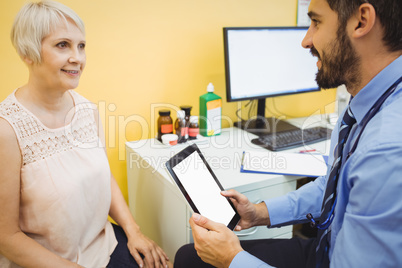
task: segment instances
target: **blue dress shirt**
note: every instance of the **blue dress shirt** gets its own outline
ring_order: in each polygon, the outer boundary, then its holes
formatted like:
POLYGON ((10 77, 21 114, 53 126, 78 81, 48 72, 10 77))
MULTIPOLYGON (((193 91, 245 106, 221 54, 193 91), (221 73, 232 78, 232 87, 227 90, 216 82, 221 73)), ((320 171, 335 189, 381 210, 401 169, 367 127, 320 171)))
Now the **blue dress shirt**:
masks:
MULTIPOLYGON (((356 150, 347 161, 345 156, 351 149, 362 127, 361 122, 370 109, 381 95, 402 75, 402 56, 400 56, 377 75, 351 100, 350 107, 358 122, 353 127, 344 148, 344 156, 337 188, 338 198, 332 227, 329 255, 331 267, 402 267, 402 83, 398 85, 395 91, 384 103, 376 115, 370 120, 361 137, 356 150)), ((306 214, 310 213, 318 220, 326 186, 327 174, 293 192, 281 197, 265 200, 269 212, 271 223, 271 228, 292 224, 306 222, 306 214)), ((244 251, 236 255, 229 268, 252 267, 272 267, 244 251)), ((333 148, 337 143, 339 121, 332 134, 329 163, 333 162, 333 148)))

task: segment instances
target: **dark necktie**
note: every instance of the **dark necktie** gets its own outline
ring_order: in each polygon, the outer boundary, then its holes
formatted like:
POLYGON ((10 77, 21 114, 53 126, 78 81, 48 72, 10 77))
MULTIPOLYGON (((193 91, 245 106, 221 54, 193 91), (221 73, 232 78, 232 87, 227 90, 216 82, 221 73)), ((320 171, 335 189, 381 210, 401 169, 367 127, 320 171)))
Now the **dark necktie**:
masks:
POLYGON ((331 226, 332 218, 334 215, 333 211, 334 209, 337 197, 336 193, 336 189, 339 175, 342 162, 342 158, 344 145, 349 135, 351 128, 356 121, 349 106, 343 117, 339 131, 338 143, 334 150, 334 161, 328 179, 322 206, 320 220, 320 224, 328 224, 328 228, 323 229, 319 229, 317 234, 316 263, 316 267, 329 267, 329 258, 328 254, 330 241, 331 226))

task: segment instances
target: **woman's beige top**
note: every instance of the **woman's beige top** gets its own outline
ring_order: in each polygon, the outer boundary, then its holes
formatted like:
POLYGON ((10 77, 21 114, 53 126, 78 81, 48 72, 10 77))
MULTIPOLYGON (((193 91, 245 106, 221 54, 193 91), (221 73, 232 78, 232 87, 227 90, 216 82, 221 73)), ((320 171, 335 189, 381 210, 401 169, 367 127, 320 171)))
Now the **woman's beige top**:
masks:
MULTIPOLYGON (((9 122, 16 134, 22 155, 21 179, 20 214, 19 223, 22 231, 27 235, 51 251, 64 258, 90 268, 105 267, 117 243, 112 227, 108 220, 108 216, 111 200, 111 175, 106 154, 98 135, 98 129, 94 114, 96 107, 83 97, 73 91, 69 91, 74 100, 75 106, 73 120, 63 128, 49 129, 39 121, 37 117, 20 104, 16 98, 15 91, 0 104, 0 116, 9 122)), ((19 267, 0 255, 0 267, 19 267)))

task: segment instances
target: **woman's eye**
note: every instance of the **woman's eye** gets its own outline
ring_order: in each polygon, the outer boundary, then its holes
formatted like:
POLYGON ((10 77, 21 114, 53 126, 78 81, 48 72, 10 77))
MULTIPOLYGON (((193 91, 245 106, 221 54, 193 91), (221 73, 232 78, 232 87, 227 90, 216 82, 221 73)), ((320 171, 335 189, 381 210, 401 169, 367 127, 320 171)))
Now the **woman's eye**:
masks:
POLYGON ((63 48, 67 47, 67 42, 61 42, 57 44, 57 47, 62 48, 63 48))
POLYGON ((79 44, 79 48, 81 49, 85 49, 86 44, 82 43, 83 44, 79 44))

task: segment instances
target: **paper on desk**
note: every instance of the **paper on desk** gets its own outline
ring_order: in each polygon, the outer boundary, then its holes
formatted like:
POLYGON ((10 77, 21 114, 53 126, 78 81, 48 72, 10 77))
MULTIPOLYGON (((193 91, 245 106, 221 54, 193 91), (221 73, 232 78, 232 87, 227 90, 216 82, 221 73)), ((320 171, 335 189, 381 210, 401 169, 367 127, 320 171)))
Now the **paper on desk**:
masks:
POLYGON ((315 177, 325 175, 327 171, 326 157, 322 155, 303 153, 289 153, 265 151, 249 151, 247 152, 243 152, 243 156, 241 168, 241 172, 252 173, 277 174, 288 175, 302 176, 315 177))

